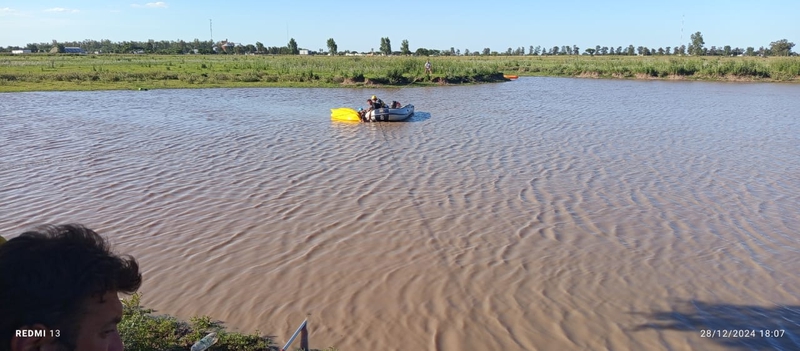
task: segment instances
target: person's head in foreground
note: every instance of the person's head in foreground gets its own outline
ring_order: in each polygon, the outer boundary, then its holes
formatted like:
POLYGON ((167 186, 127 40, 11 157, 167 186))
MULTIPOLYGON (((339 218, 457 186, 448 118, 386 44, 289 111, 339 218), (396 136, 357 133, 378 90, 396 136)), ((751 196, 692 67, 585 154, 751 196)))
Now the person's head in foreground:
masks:
POLYGON ((98 351, 123 350, 117 326, 122 316, 122 306, 116 293, 120 292, 129 294, 137 291, 142 281, 137 262, 130 256, 121 257, 111 252, 108 245, 102 237, 93 231, 79 225, 44 226, 34 231, 29 231, 0 245, 0 351, 49 351, 98 351))

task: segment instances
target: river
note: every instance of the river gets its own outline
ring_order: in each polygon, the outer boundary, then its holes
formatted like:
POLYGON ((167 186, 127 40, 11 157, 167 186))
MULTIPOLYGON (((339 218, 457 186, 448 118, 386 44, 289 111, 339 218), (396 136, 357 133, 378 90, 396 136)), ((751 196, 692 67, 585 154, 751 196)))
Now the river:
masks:
POLYGON ((80 222, 110 238, 116 251, 135 256, 144 271, 143 305, 182 318, 207 314, 235 330, 270 334, 282 345, 304 318, 308 318, 311 348, 335 346, 341 350, 668 350, 800 349, 800 97, 800 84, 605 80, 565 78, 522 78, 506 83, 465 86, 365 89, 294 89, 290 88, 11 93, 0 94, 0 231, 7 239, 41 223, 80 222), (408 122, 345 124, 330 121, 330 107, 358 107, 371 95, 416 105, 416 115, 408 122), (705 338, 702 330, 785 330, 784 337, 705 338))

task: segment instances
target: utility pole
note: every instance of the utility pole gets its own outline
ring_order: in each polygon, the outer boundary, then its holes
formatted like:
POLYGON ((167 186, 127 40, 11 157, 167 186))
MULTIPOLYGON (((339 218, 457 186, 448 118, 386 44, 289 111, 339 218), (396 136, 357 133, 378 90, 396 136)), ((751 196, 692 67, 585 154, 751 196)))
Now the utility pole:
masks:
POLYGON ((211 42, 213 47, 213 30, 212 21, 213 20, 209 19, 210 32, 211 42))

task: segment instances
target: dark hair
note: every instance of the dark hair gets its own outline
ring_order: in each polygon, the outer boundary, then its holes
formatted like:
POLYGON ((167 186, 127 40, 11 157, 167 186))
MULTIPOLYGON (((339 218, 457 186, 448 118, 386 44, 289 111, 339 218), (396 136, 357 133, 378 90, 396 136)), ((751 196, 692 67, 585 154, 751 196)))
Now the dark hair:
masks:
POLYGON ((121 257, 113 254, 105 240, 95 232, 80 225, 45 226, 24 233, 0 245, 0 351, 7 350, 16 330, 27 325, 42 324, 49 328, 61 330, 60 341, 74 348, 80 321, 89 298, 100 297, 110 291, 133 293, 140 287, 142 279, 137 262, 130 256, 121 257))

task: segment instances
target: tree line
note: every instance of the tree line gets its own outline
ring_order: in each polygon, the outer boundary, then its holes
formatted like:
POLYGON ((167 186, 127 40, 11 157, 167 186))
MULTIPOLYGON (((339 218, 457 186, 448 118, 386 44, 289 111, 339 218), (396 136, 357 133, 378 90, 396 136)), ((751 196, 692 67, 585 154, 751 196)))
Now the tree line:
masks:
MULTIPOLYGON (((706 47, 701 33, 697 32, 691 35, 691 41, 686 45, 651 48, 643 46, 603 46, 597 45, 593 48, 585 48, 583 53, 577 45, 554 46, 550 48, 530 45, 526 53, 524 46, 499 52, 486 48, 474 51, 457 49, 453 47, 444 50, 421 48, 411 51, 408 40, 402 40, 399 51, 393 51, 390 38, 381 36, 379 50, 375 52, 374 48, 369 52, 386 55, 453 56, 495 56, 500 55, 513 56, 536 55, 542 56, 559 55, 640 55, 644 56, 655 55, 731 56, 784 56, 797 55, 791 51, 795 44, 785 39, 772 42, 767 46, 741 48, 728 45, 706 47)), ((127 54, 131 53, 154 54, 253 54, 296 55, 302 50, 293 37, 285 46, 266 46, 260 42, 253 44, 234 43, 227 40, 215 42, 196 39, 189 41, 179 40, 175 41, 159 40, 113 42, 109 40, 88 40, 70 42, 30 43, 23 47, 14 46, 0 47, 0 52, 9 52, 13 50, 26 49, 37 52, 63 53, 65 47, 79 47, 88 52, 127 54)), ((316 51, 308 50, 310 54, 328 54, 335 55, 357 53, 349 50, 339 51, 334 39, 330 37, 327 41, 327 52, 321 48, 316 51)))
MULTIPOLYGON (((470 52, 467 48, 463 55, 506 55, 510 56, 533 55, 543 56, 548 55, 639 55, 643 56, 658 55, 682 55, 705 56, 784 56, 797 55, 791 51, 795 44, 784 39, 769 43, 768 47, 761 46, 757 49, 750 47, 743 49, 738 47, 732 48, 729 44, 721 47, 713 46, 706 48, 701 32, 697 32, 691 35, 691 42, 687 45, 671 47, 650 48, 643 46, 634 47, 634 45, 622 46, 603 46, 597 45, 593 48, 586 48, 582 53, 577 45, 546 48, 539 46, 535 47, 531 45, 526 54, 524 46, 515 49, 509 48, 504 52, 491 51, 490 48, 485 48, 480 52, 470 52)), ((452 47, 445 55, 461 55, 460 51, 452 47)))

